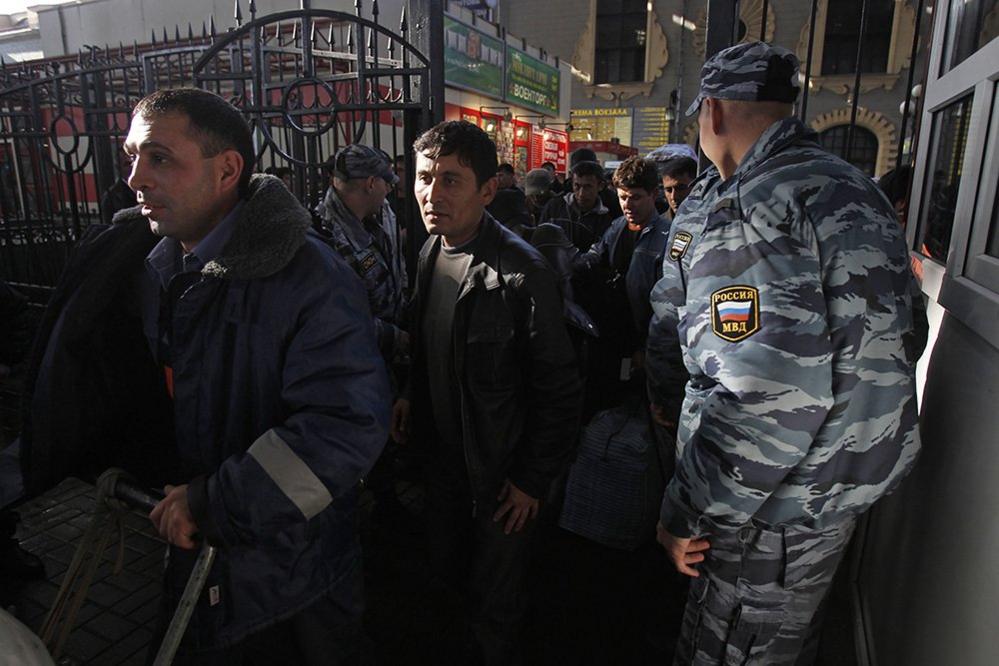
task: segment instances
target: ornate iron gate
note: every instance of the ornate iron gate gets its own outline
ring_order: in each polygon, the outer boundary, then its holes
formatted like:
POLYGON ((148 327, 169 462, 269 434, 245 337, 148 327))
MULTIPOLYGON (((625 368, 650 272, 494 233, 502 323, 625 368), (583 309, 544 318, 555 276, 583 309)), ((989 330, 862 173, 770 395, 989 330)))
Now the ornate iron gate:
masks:
MULTIPOLYGON (((430 67, 428 59, 408 41, 409 29, 404 11, 398 33, 381 25, 377 0, 370 5, 370 18, 363 18, 361 0, 356 0, 356 14, 313 9, 303 0, 301 9, 256 17, 255 2, 249 2, 249 21, 245 23, 237 1, 234 28, 218 33, 213 19, 198 37, 190 25, 185 38, 177 26, 173 37, 153 35, 149 45, 88 50, 77 57, 0 70, 0 277, 28 292, 38 302, 43 302, 59 277, 71 247, 88 225, 111 219, 111 205, 101 197, 128 169, 122 147, 134 103, 155 89, 193 85, 216 92, 242 110, 253 129, 258 168, 287 167, 293 171, 292 190, 310 208, 322 200, 328 181, 326 170, 336 150, 349 143, 362 142, 398 156, 430 122, 430 67)), ((410 155, 405 173, 413 174, 410 155)))

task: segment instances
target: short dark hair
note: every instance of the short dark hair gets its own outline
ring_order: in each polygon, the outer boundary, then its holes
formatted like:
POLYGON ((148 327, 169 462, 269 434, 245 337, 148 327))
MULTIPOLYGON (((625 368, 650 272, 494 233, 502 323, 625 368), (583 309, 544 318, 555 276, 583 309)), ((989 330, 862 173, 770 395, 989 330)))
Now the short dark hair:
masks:
POLYGON ((660 178, 666 176, 677 179, 683 176, 689 176, 693 178, 697 176, 697 163, 692 158, 684 156, 679 156, 664 161, 658 164, 660 178))
POLYGON ((596 162, 598 161, 596 153, 592 149, 583 147, 585 148, 579 148, 571 152, 569 158, 570 169, 581 162, 596 162))
POLYGON ((265 169, 264 172, 266 174, 275 176, 281 178, 286 175, 291 176, 293 175, 293 171, 291 168, 282 166, 281 167, 275 166, 270 166, 265 169))
POLYGON ((512 175, 516 174, 514 168, 511 164, 505 162, 499 164, 497 168, 497 173, 506 173, 512 175))
POLYGON ((660 176, 656 165, 653 161, 635 156, 624 161, 615 171, 612 180, 614 187, 627 189, 634 188, 641 188, 651 193, 658 192, 660 176))
POLYGON ((205 90, 194 88, 177 88, 156 91, 140 100, 133 109, 132 118, 139 116, 148 119, 172 113, 181 113, 187 116, 192 137, 200 144, 203 157, 213 157, 227 150, 236 150, 243 157, 243 166, 239 182, 239 193, 241 197, 247 196, 249 180, 254 168, 255 158, 250 127, 241 112, 220 96, 205 90))
POLYGON ((475 174, 477 187, 481 187, 485 182, 496 175, 498 167, 498 160, 495 144, 482 129, 464 120, 441 122, 425 132, 414 142, 413 147, 415 151, 423 154, 432 159, 453 154, 457 155, 460 164, 471 168, 475 174))
POLYGON ((541 168, 549 169, 550 171, 554 172, 556 171, 556 167, 554 163, 549 161, 548 161, 541 163, 541 168))
POLYGON ((603 168, 599 163, 592 161, 577 162, 572 168, 571 171, 573 178, 592 176, 596 177, 599 182, 603 182, 605 178, 603 168))

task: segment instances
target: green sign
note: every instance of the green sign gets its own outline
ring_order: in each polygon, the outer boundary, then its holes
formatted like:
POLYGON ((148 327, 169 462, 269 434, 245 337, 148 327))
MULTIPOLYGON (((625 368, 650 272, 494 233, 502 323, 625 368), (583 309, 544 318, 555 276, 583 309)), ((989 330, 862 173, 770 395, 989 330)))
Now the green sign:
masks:
POLYGON ((504 45, 501 41, 445 16, 444 25, 445 47, 444 51, 445 67, 445 79, 448 84, 477 91, 498 98, 502 98, 503 88, 503 67, 504 45))
POLYGON ((550 115, 559 115, 560 74, 559 70, 527 54, 507 46, 506 99, 510 102, 550 115))

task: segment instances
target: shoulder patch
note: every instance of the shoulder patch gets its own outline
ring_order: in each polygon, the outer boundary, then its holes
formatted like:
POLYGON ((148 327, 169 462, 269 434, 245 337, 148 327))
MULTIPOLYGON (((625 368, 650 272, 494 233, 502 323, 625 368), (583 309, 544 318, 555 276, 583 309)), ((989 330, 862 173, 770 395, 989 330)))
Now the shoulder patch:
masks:
POLYGON ((685 254, 692 240, 692 235, 683 231, 678 231, 674 236, 668 254, 669 259, 673 261, 679 261, 685 254))
POLYGON ((377 258, 374 253, 370 253, 361 259, 360 264, 361 272, 366 273, 377 264, 377 258))
POLYGON ((759 294, 757 288, 741 285, 724 287, 712 293, 710 299, 712 330, 719 337, 730 342, 738 342, 750 336, 759 330, 759 294))

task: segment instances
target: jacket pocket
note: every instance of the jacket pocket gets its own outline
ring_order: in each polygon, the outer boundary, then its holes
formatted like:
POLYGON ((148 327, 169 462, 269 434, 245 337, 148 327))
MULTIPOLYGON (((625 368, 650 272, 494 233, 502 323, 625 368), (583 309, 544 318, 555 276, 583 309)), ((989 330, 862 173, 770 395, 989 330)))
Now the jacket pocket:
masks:
POLYGON ((500 322, 492 321, 470 326, 466 337, 467 343, 465 362, 467 374, 470 380, 481 387, 492 388, 508 383, 512 378, 513 356, 510 352, 513 344, 514 332, 512 325, 500 322))
POLYGON ((743 600, 737 609, 730 628, 725 647, 725 664, 745 666, 756 664, 762 665, 766 663, 765 658, 784 621, 784 611, 782 607, 762 604, 754 600, 743 600))

